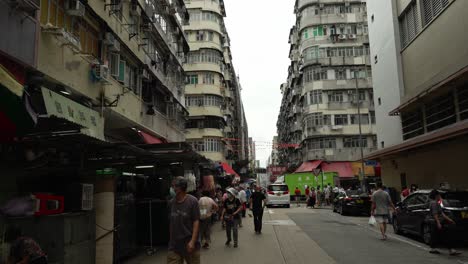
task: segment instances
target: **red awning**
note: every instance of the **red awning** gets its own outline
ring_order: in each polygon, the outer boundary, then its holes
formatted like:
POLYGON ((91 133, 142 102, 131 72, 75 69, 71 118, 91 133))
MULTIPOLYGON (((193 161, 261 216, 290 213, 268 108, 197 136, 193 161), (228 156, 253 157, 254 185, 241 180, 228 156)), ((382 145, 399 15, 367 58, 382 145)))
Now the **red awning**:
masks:
POLYGON ((233 176, 239 177, 239 175, 234 171, 230 165, 226 163, 222 163, 222 165, 224 172, 228 175, 235 175, 233 176))
POLYGON ((145 143, 148 144, 163 144, 164 142, 160 139, 142 131, 139 131, 139 133, 142 137, 145 143))
POLYGON ((296 173, 307 172, 311 172, 318 167, 319 167, 322 162, 321 160, 317 160, 313 161, 307 161, 301 164, 301 166, 294 172, 296 173))
POLYGON ((352 166, 350 162, 332 162, 328 163, 324 162, 321 166, 323 171, 326 172, 337 172, 340 178, 350 178, 354 177, 352 166))

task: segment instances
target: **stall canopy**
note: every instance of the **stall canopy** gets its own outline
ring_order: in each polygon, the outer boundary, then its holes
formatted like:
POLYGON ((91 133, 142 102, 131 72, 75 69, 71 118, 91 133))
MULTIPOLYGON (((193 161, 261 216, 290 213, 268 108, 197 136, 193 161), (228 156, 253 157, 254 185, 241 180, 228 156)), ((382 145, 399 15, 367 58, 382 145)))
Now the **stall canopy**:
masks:
POLYGON ((354 176, 352 166, 350 162, 332 162, 328 163, 324 161, 321 165, 323 171, 326 172, 337 172, 340 178, 353 178, 354 176))
POLYGON ((227 175, 234 175, 235 177, 239 177, 239 175, 234 171, 230 165, 226 163, 222 163, 223 170, 224 170, 227 175))
POLYGON ((297 173, 307 172, 311 172, 315 169, 319 167, 322 162, 321 160, 316 160, 312 161, 307 161, 301 164, 301 166, 294 172, 297 173))
POLYGON ((139 133, 143 140, 146 144, 163 144, 164 142, 160 139, 145 132, 141 131, 139 131, 139 133))

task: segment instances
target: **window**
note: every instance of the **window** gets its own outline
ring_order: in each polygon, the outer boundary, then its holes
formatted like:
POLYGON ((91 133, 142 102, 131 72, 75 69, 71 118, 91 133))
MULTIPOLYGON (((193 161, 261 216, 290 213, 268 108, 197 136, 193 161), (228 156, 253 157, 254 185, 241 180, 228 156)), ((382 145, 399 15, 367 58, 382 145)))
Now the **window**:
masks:
POLYGON ((189 142, 194 150, 201 152, 224 152, 224 145, 222 141, 216 138, 204 138, 203 140, 193 141, 189 142))
POLYGON ((189 54, 187 60, 189 64, 198 63, 208 63, 221 64, 222 59, 222 55, 219 51, 206 49, 201 51, 191 52, 189 54))
POLYGON ((338 115, 335 115, 334 118, 335 123, 333 124, 338 125, 348 125, 348 115, 342 114, 338 115))
POLYGON ((317 46, 308 48, 304 51, 305 57, 305 61, 308 61, 313 60, 319 58, 319 50, 317 46))
POLYGON ((214 75, 211 73, 206 73, 208 74, 204 74, 203 79, 203 84, 215 84, 214 75))
POLYGON ((367 142, 367 138, 363 137, 362 137, 361 141, 359 137, 350 137, 348 138, 344 138, 344 147, 347 148, 353 148, 364 147, 364 148, 368 146, 367 142), (360 141, 361 143, 361 144, 359 143, 360 141))
POLYGON ((335 72, 335 76, 337 80, 345 80, 346 78, 346 71, 343 69, 339 69, 341 70, 336 70, 335 72))
POLYGON ((324 125, 323 124, 323 118, 322 113, 315 113, 308 115, 305 120, 307 128, 311 128, 324 125))
POLYGON ((305 30, 304 28, 303 35, 303 39, 308 39, 309 37, 309 32, 307 28, 305 30))
POLYGON ((335 149, 336 147, 336 139, 334 138, 320 138, 318 139, 313 139, 308 141, 307 143, 307 147, 309 150, 326 149, 335 149))
MULTIPOLYGON (((351 123, 353 125, 358 125, 359 123, 359 115, 355 114, 351 114, 353 115, 350 115, 351 123)), ((365 125, 369 124, 369 115, 367 114, 361 114, 361 124, 365 125)))
POLYGON ((321 104, 322 102, 322 90, 314 90, 309 93, 309 100, 310 104, 321 104))
POLYGON ((326 125, 331 125, 331 115, 323 115, 323 124, 326 125))
POLYGON ((376 120, 375 111, 369 111, 370 118, 371 124, 375 124, 376 122, 376 120))
POLYGON ((399 19, 401 36, 402 46, 403 48, 410 43, 416 36, 421 30, 420 21, 420 15, 415 1, 408 6, 406 11, 401 15, 399 19))
POLYGON ((310 82, 315 81, 324 80, 328 79, 328 73, 326 68, 314 68, 308 67, 304 72, 304 81, 306 82, 310 82))
POLYGON ((448 0, 422 0, 422 4, 423 20, 423 26, 425 26, 431 22, 434 19, 449 5, 450 1, 448 0))
POLYGON ((401 115, 403 138, 405 140, 424 134, 423 119, 422 109, 416 109, 416 110, 409 112, 402 112, 401 115))
POLYGON ((109 63, 110 75, 116 78, 119 76, 120 55, 117 53, 110 53, 109 56, 109 63))
POLYGON ((186 84, 198 84, 198 75, 188 75, 186 78, 186 84))
POLYGON ((332 92, 328 94, 328 101, 331 103, 339 103, 343 102, 343 92, 332 91, 332 92))

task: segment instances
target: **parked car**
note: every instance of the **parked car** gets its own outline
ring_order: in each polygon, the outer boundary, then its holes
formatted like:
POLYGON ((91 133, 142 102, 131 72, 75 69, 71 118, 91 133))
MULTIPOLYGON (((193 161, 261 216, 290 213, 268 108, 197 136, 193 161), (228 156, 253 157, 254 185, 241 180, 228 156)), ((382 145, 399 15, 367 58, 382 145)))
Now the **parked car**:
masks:
MULTIPOLYGON (((395 233, 399 234, 406 233, 412 234, 421 237, 425 243, 431 245, 433 238, 433 233, 436 227, 435 221, 433 217, 430 213, 430 200, 429 195, 432 190, 420 190, 408 196, 401 202, 397 204, 395 213, 393 219, 393 225, 395 233)), ((443 199, 441 205, 445 214, 455 221, 456 225, 450 225, 446 227, 452 238, 456 240, 465 240, 468 236, 468 191, 453 191, 439 190, 443 199)))
POLYGON ((284 184, 272 184, 267 187, 267 207, 278 206, 283 206, 289 208, 290 206, 290 194, 289 190, 288 185, 284 184))
POLYGON ((358 215, 363 214, 369 215, 371 210, 371 200, 370 196, 366 193, 361 191, 355 190, 349 190, 347 191, 343 191, 335 194, 335 198, 332 205, 333 212, 337 212, 343 215, 350 214, 354 214, 358 215))

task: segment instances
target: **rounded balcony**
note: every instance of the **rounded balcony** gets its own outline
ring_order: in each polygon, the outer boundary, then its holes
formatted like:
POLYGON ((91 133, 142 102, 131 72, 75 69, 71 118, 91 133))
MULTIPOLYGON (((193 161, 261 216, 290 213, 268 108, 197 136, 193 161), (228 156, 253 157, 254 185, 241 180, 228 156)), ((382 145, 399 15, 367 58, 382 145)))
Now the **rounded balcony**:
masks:
POLYGON ((194 30, 192 31, 199 30, 210 30, 216 32, 220 34, 224 34, 223 30, 220 23, 215 21, 207 20, 203 20, 201 21, 191 21, 189 25, 185 26, 184 25, 184 30, 194 30))
POLYGON ((189 9, 200 9, 204 11, 210 11, 216 13, 221 16, 225 16, 224 11, 221 7, 218 1, 204 0, 202 1, 192 1, 186 2, 186 7, 189 9))

